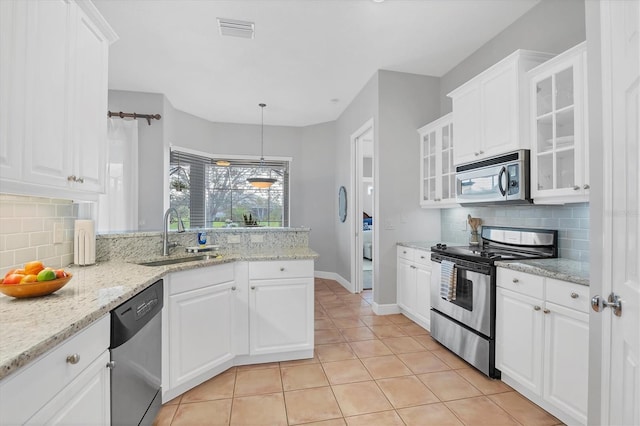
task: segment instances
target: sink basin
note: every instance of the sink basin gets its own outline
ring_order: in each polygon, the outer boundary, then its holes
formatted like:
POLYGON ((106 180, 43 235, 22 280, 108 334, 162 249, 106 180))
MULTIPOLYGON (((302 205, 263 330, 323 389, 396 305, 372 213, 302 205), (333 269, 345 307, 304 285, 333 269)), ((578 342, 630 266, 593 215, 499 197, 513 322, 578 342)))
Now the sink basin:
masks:
POLYGON ((214 259, 220 256, 213 254, 207 254, 205 255, 201 255, 182 258, 164 259, 154 261, 144 262, 140 262, 136 264, 146 266, 163 266, 190 262, 214 259))

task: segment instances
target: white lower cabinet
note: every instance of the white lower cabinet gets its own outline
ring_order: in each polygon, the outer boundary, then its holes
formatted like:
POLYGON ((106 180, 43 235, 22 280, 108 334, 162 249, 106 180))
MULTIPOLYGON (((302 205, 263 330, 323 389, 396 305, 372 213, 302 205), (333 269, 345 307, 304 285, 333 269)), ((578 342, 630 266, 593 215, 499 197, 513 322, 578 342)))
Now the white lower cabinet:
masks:
POLYGON ((29 365, 2 380, 0 384, 0 425, 25 424, 72 424, 85 425, 89 424, 110 425, 110 370, 106 367, 111 357, 108 350, 110 339, 110 316, 106 315, 101 319, 42 356, 29 365), (76 354, 74 363, 69 357, 76 354))
POLYGON ((496 333, 496 366, 502 373, 502 380, 564 422, 570 424, 586 424, 588 377, 588 347, 589 341, 588 318, 588 287, 577 284, 532 275, 498 267, 497 282, 496 333))
POLYGON ((430 251, 414 249, 402 246, 397 246, 397 303, 402 313, 403 313, 428 331, 430 328, 430 294, 431 270, 430 251))

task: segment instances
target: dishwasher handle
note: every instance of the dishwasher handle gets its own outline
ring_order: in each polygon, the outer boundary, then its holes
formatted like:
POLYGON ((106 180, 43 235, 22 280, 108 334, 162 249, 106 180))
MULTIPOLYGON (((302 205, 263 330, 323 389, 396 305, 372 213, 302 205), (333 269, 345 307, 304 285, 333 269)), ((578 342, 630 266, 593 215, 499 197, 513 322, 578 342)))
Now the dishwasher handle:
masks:
POLYGON ((114 349, 130 340, 148 323, 157 315, 161 312, 163 305, 163 279, 158 281, 111 311, 111 334, 110 349, 114 349))

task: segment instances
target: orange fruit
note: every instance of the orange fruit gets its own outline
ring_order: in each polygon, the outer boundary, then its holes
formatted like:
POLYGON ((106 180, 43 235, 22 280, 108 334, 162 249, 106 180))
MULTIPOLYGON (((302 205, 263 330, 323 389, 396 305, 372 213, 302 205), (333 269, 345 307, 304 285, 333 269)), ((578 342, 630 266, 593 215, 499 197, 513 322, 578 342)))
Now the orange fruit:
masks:
POLYGON ((19 284, 24 277, 26 275, 20 274, 16 274, 14 273, 4 278, 3 283, 4 284, 19 284))
POLYGON ((37 280, 37 275, 29 274, 31 275, 26 275, 21 279, 20 283, 27 283, 36 282, 37 280))
POLYGON ((36 275, 45 268, 41 261, 32 261, 27 263, 26 262, 24 269, 26 274, 29 275, 36 275))

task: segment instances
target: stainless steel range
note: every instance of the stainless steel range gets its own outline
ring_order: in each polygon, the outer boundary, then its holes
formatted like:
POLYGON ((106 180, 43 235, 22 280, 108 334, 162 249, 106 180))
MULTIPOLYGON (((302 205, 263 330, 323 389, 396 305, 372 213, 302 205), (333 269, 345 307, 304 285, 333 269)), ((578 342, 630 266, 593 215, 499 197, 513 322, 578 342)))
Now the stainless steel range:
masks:
POLYGON ((476 246, 449 246, 441 244, 431 247, 432 272, 431 291, 431 336, 488 376, 496 378, 500 378, 500 372, 495 369, 495 343, 496 261, 549 258, 557 258, 557 230, 552 230, 482 226, 482 242, 476 246))

